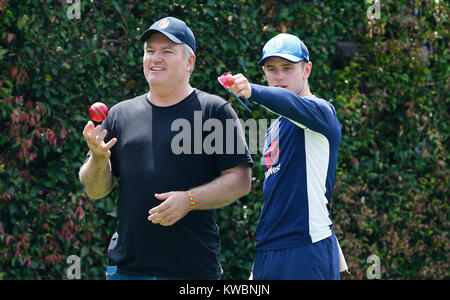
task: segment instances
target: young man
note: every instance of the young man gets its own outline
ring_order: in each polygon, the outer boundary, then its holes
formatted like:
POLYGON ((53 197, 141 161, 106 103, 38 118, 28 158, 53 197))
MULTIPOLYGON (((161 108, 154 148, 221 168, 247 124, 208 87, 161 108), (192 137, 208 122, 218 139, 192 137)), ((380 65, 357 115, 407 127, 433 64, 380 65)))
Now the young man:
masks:
POLYGON ((259 63, 263 68, 269 87, 252 84, 241 74, 235 74, 233 91, 239 96, 244 96, 281 116, 267 130, 262 162, 264 166, 265 178, 263 189, 264 202, 256 234, 257 244, 253 272, 253 279, 339 279, 339 248, 333 232, 330 211, 330 201, 334 187, 339 144, 341 140, 341 131, 334 107, 328 102, 313 95, 310 91, 308 81, 312 67, 308 50, 302 41, 295 36, 288 34, 279 34, 267 42, 263 49, 263 56, 259 63))
POLYGON ((80 178, 89 197, 96 199, 104 197, 111 191, 116 177, 119 184, 118 215, 118 228, 111 241, 108 251, 109 266, 107 270, 107 279, 218 279, 222 273, 219 258, 220 239, 214 209, 226 206, 249 192, 251 184, 251 160, 241 128, 234 127, 232 132, 223 132, 222 137, 234 133, 236 149, 245 149, 244 153, 216 151, 212 154, 196 147, 203 144, 207 132, 202 131, 203 126, 197 122, 214 120, 222 123, 225 130, 226 119, 237 120, 235 112, 224 99, 191 87, 189 80, 195 62, 196 45, 194 35, 184 22, 172 17, 167 17, 156 22, 139 38, 144 44, 143 71, 149 86, 149 92, 133 99, 121 102, 112 107, 102 126, 95 126, 89 121, 82 133, 90 149, 87 160, 80 170, 80 178), (180 152, 175 137, 181 134, 188 134, 182 141, 184 151, 180 152), (176 124, 184 124, 186 128, 180 133, 176 124))

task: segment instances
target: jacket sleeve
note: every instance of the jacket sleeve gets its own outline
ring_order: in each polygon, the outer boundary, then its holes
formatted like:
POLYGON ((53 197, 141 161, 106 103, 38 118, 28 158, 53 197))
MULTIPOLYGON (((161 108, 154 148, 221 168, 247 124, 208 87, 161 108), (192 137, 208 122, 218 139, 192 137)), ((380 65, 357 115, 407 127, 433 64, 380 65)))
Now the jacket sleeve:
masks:
POLYGON ((251 84, 252 94, 249 100, 257 103, 269 110, 290 120, 297 125, 303 128, 307 128, 325 135, 329 134, 337 117, 334 107, 328 102, 322 99, 315 97, 300 97, 287 89, 275 87, 268 87, 255 84, 251 84))

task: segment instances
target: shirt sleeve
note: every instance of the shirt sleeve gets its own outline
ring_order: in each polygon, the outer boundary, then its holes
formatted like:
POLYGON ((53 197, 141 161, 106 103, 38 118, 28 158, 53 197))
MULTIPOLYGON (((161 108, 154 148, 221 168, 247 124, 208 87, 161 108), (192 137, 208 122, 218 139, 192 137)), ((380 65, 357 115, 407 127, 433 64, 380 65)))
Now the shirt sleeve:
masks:
POLYGON ((255 84, 251 84, 252 92, 250 100, 259 104, 269 110, 290 120, 297 125, 303 128, 307 128, 325 135, 328 135, 336 118, 336 113, 334 107, 328 102, 322 99, 315 97, 301 97, 284 88, 274 87, 268 87, 255 84))
POLYGON ((241 123, 232 107, 227 102, 218 108, 216 114, 215 118, 220 120, 223 128, 223 144, 220 148, 223 150, 219 153, 215 153, 215 160, 219 170, 222 171, 241 165, 247 164, 251 167, 253 163, 245 138, 241 123))

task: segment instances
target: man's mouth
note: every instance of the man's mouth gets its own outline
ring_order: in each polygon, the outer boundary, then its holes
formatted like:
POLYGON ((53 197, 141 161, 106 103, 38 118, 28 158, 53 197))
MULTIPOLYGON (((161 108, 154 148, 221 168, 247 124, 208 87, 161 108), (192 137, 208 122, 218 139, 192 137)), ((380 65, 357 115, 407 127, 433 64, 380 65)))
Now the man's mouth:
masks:
POLYGON ((274 85, 277 87, 283 88, 287 88, 287 85, 274 85))
POLYGON ((158 67, 154 66, 156 67, 151 67, 150 70, 153 71, 162 71, 165 69, 161 67, 158 67))

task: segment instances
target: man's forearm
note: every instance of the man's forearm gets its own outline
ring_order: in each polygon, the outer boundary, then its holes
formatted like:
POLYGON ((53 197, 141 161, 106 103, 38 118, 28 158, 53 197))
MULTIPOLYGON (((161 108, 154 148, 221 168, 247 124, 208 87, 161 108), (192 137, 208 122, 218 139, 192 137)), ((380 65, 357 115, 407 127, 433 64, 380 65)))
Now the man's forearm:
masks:
POLYGON ((248 166, 239 166, 224 172, 220 177, 219 177, 207 184, 191 189, 191 190, 195 196, 196 204, 195 209, 203 210, 220 208, 230 204, 239 198, 249 193, 251 188, 251 168, 248 166))
MULTIPOLYGON (((249 193, 251 186, 251 169, 249 165, 243 165, 226 170, 221 173, 221 176, 206 184, 190 189, 194 196, 196 210, 204 210, 220 208, 230 204, 239 198, 249 193)), ((190 209, 190 199, 185 191, 170 191, 162 194, 155 194, 155 198, 164 201, 159 205, 152 208, 149 212, 148 220, 156 224, 160 224, 164 226, 170 226, 174 224, 188 213, 190 209)))
POLYGON ((91 199, 98 199, 103 197, 107 195, 111 190, 114 182, 109 159, 99 158, 93 157, 95 156, 90 156, 87 162, 81 167, 79 172, 80 180, 84 186, 87 194, 91 199))

